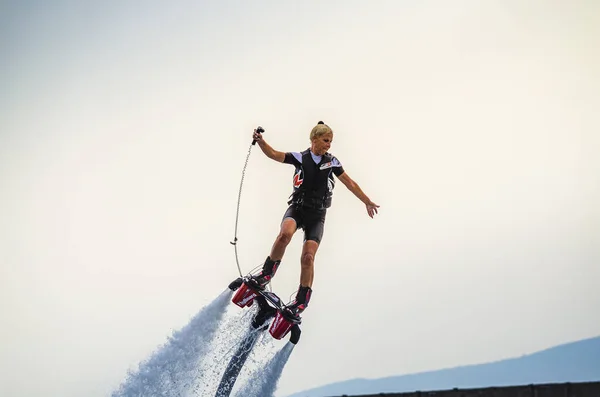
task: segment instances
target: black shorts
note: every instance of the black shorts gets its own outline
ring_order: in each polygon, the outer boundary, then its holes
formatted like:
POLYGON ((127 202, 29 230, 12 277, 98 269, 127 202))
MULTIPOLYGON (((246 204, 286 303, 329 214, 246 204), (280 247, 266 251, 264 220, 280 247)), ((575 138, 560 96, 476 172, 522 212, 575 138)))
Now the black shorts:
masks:
POLYGON ((327 209, 313 209, 301 207, 297 207, 293 204, 288 207, 282 219, 289 218, 293 218, 296 222, 297 228, 302 228, 304 231, 304 241, 312 240, 320 243, 323 235, 327 209))

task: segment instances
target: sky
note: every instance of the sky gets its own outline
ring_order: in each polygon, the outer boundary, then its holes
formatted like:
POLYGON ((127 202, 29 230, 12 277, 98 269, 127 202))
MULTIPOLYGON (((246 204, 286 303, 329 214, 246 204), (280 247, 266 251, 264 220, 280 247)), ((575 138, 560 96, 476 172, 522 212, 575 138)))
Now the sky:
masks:
MULTIPOLYGON (((0 369, 0 396, 107 396, 133 367, 219 294, 238 274, 232 244, 240 179, 253 128, 263 125, 265 140, 279 151, 302 151, 309 146, 309 131, 321 119, 335 131, 331 151, 381 210, 370 220, 362 203, 338 183, 316 259, 312 301, 303 318, 303 334, 280 379, 280 394, 356 377, 383 377, 519 356, 562 343, 600 335, 600 156, 600 3, 592 0, 492 0, 252 1, 93 1, 0 2, 0 369)), ((253 147, 243 185, 238 234, 239 261, 244 273, 261 264, 271 248, 291 190, 292 167, 269 159, 253 147)), ((292 240, 273 284, 274 291, 287 298, 298 288, 301 230, 292 240)))

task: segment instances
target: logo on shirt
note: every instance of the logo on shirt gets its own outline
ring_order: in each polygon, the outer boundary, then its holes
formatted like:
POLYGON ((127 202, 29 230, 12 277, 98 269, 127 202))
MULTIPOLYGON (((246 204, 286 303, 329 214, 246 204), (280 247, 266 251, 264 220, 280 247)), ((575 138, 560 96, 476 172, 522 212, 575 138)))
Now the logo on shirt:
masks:
POLYGON ((335 186, 335 182, 332 177, 329 177, 328 180, 327 187, 329 192, 332 192, 335 186))
POLYGON ((327 162, 329 163, 325 163, 320 166, 320 170, 322 170, 330 168, 333 166, 332 162, 327 162))
POLYGON ((298 172, 294 175, 293 180, 293 184, 294 188, 298 188, 302 185, 303 181, 303 177, 302 179, 301 176, 302 170, 298 170, 298 172))

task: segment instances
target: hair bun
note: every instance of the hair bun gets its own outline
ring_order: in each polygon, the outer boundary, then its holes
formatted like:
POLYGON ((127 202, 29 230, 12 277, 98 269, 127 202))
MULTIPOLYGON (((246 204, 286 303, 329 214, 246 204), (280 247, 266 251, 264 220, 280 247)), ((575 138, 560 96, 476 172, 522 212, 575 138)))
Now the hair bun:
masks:
POLYGON ((318 124, 325 124, 323 121, 319 121, 318 124))

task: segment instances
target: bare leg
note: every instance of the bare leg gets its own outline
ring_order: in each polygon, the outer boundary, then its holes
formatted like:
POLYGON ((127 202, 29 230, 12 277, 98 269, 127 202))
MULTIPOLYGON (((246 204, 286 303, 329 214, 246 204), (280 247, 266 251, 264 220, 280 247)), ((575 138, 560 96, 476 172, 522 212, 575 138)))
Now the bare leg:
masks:
POLYGON ((293 236, 297 228, 296 221, 292 218, 285 218, 281 225, 280 232, 277 237, 272 247, 270 258, 274 261, 280 260, 283 258, 285 251, 293 236))
POLYGON ((303 245, 301 257, 301 266, 300 285, 306 287, 312 287, 314 275, 314 261, 315 257, 319 244, 315 241, 311 240, 307 240, 303 245))

